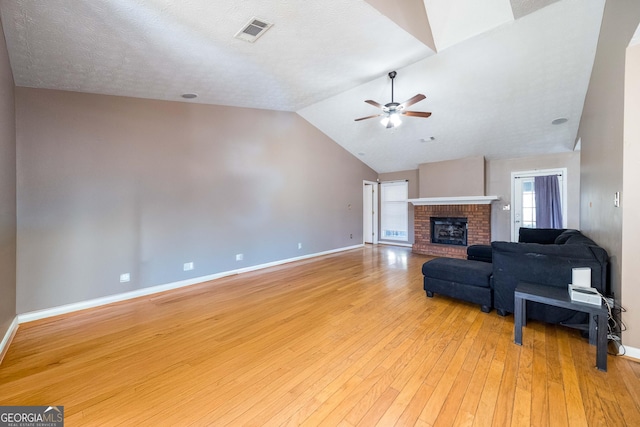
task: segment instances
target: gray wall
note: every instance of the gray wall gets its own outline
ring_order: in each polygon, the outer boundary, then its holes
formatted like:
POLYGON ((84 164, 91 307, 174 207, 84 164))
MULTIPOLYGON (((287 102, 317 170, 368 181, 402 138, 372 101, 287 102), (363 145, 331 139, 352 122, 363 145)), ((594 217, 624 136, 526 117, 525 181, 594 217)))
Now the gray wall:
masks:
POLYGON ((492 203, 491 225, 492 241, 511 241, 511 211, 504 211, 502 206, 511 205, 511 172, 561 168, 567 168, 567 228, 580 229, 580 152, 575 152, 561 153, 512 159, 488 160, 486 164, 486 195, 499 196, 500 200, 492 203))
MULTIPOLYGON (((567 152, 513 159, 485 160, 482 156, 448 161, 421 164, 418 171, 406 171, 390 174, 380 174, 380 180, 409 179, 410 198, 425 197, 474 196, 484 195, 497 196, 501 199, 492 203, 491 226, 491 241, 511 241, 511 226, 510 211, 503 211, 501 207, 511 203, 511 172, 542 169, 567 168, 568 215, 567 227, 580 229, 580 152, 567 152), (411 180, 417 180, 420 185, 412 186, 411 180)), ((411 241, 414 242, 413 217, 413 205, 410 206, 411 241)))
POLYGON ((396 0, 391 2, 387 0, 364 0, 368 3, 420 41, 436 52, 436 48, 423 0, 396 0))
POLYGON ((464 196, 484 196, 485 186, 485 161, 483 156, 472 157, 445 161, 426 163, 419 165, 419 198, 443 197, 464 196))
POLYGON ((294 113, 148 100, 37 89, 16 88, 17 141, 18 259, 17 312, 21 313, 182 280, 359 244, 362 240, 362 180, 376 180, 377 174, 294 113), (120 273, 131 272, 130 283, 119 283, 120 273), (182 272, 183 262, 195 262, 194 271, 182 272), (234 260, 237 253, 244 253, 244 262, 234 260))
POLYGON ((14 96, 14 84, 4 38, 4 34, 0 24, 0 341, 4 337, 16 314, 16 142, 14 96))
MULTIPOLYGON (((606 4, 592 73, 578 133, 582 142, 581 165, 581 228, 586 234, 604 247, 611 257, 611 278, 613 291, 619 299, 620 288, 622 221, 621 208, 614 207, 613 198, 615 192, 622 191, 624 89, 625 51, 640 20, 640 0, 608 0, 606 4)), ((638 191, 630 185, 628 191, 638 191)), ((624 205, 624 193, 621 198, 624 205)))
POLYGON ((640 299, 640 263, 628 261, 635 260, 640 252, 640 221, 640 192, 637 188, 637 184, 640 180, 640 122, 638 118, 640 114, 640 39, 633 46, 627 49, 625 77, 624 170, 624 193, 623 220, 621 290, 622 305, 628 309, 624 314, 624 320, 627 327, 623 337, 625 346, 631 346, 636 348, 638 352, 636 356, 640 359, 640 304, 636 304, 640 299))
MULTIPOLYGON (((419 175, 418 170, 406 170, 408 171, 403 171, 388 173, 383 173, 378 176, 380 182, 402 180, 408 180, 408 199, 418 198, 419 194, 419 175)), ((414 244, 414 206, 412 203, 408 203, 408 244, 414 244)), ((390 241, 387 243, 399 243, 395 241, 390 241)), ((380 230, 378 230, 378 235, 380 235, 380 230)), ((384 239, 379 240, 384 243, 384 239)))

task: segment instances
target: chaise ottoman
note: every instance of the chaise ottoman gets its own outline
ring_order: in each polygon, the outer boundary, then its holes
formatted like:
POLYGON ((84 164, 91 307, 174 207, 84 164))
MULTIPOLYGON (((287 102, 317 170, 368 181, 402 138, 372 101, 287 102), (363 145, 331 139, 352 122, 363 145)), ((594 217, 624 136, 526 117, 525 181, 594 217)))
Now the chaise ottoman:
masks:
POLYGON ((473 303, 480 304, 483 312, 487 313, 491 311, 493 298, 493 290, 491 286, 492 264, 480 261, 449 258, 437 258, 423 263, 422 271, 424 278, 424 287, 427 297, 432 297, 436 293, 473 303))

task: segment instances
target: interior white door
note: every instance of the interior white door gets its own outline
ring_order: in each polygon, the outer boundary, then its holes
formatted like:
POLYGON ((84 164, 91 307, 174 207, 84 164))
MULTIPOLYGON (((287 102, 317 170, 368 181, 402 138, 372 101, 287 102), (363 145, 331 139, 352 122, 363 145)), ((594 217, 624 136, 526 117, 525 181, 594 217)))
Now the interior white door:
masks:
POLYGON ((378 187, 377 183, 369 183, 365 182, 363 188, 363 239, 364 243, 370 243, 374 244, 377 243, 377 187, 378 187))

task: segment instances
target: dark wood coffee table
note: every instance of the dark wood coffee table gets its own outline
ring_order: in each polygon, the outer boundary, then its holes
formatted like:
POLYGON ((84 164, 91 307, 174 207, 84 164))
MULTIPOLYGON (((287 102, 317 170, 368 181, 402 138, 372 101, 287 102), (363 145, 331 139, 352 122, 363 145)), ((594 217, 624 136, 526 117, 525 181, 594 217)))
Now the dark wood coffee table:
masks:
POLYGON ((516 287, 514 296, 515 336, 515 344, 522 345, 522 326, 526 326, 527 319, 526 312, 526 301, 533 301, 544 304, 589 313, 589 343, 596 346, 596 365, 599 370, 607 371, 607 355, 608 311, 605 305, 599 306, 572 301, 566 288, 559 288, 529 283, 521 282, 516 287))

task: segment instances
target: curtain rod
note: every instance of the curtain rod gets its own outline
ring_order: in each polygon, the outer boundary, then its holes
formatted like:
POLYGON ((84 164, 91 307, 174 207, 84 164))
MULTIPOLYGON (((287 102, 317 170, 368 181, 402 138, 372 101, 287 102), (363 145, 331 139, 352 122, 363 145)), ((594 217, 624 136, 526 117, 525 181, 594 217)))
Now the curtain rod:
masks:
POLYGON ((380 181, 377 183, 381 184, 386 183, 405 182, 409 182, 408 178, 403 180, 399 180, 385 181, 380 181))
POLYGON ((521 179, 527 177, 525 178, 529 178, 539 176, 558 176, 562 177, 564 175, 562 174, 552 174, 548 175, 538 175, 530 176, 532 175, 522 176, 515 176, 514 179, 521 179))

